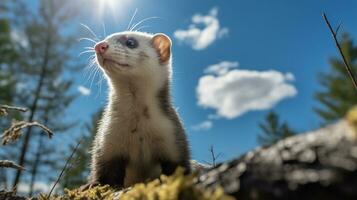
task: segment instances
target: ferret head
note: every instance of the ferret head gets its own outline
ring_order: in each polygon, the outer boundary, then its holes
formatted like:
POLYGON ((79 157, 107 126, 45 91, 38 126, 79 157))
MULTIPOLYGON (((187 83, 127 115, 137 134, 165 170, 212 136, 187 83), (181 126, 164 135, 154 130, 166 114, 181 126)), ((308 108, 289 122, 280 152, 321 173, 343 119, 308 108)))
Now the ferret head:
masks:
POLYGON ((95 46, 96 57, 99 65, 107 77, 112 81, 120 81, 132 79, 139 80, 144 79, 147 83, 149 78, 150 81, 162 82, 171 76, 171 41, 169 37, 161 33, 153 35, 151 34, 139 32, 121 32, 110 35, 102 41, 97 43, 95 46))

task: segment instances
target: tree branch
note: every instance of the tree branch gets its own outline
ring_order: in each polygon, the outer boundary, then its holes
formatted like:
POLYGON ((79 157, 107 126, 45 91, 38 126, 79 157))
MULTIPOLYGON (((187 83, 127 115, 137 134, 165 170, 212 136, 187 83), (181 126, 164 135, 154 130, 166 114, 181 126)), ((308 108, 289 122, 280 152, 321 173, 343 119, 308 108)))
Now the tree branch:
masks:
POLYGON ((332 35, 337 48, 343 60, 345 67, 356 90, 357 90, 357 82, 354 74, 353 71, 346 58, 339 43, 337 39, 337 35, 338 31, 340 28, 341 24, 337 27, 336 31, 334 31, 325 13, 323 13, 323 18, 330 31, 332 35))
POLYGON ((26 112, 28 110, 27 108, 19 107, 4 105, 0 105, 0 116, 3 115, 1 116, 6 116, 8 114, 8 110, 14 110, 22 112, 26 112))

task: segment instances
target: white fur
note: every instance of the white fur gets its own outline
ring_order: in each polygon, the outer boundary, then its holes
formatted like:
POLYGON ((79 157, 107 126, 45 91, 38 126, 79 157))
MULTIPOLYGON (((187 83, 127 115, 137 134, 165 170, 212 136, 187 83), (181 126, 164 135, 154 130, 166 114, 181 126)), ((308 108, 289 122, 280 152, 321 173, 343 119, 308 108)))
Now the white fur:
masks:
POLYGON ((171 158, 173 162, 179 159, 178 150, 175 143, 174 128, 172 121, 165 116, 157 101, 156 95, 163 84, 167 84, 171 76, 171 61, 164 65, 160 64, 156 51, 151 45, 152 35, 138 32, 125 32, 116 34, 110 36, 104 40, 109 44, 109 48, 103 56, 112 58, 121 63, 129 64, 129 67, 123 66, 113 63, 103 63, 103 57, 97 56, 98 62, 107 77, 110 89, 108 106, 107 106, 96 137, 97 141, 97 148, 101 149, 102 154, 100 159, 107 160, 117 156, 129 156, 130 161, 127 167, 124 186, 128 186, 139 181, 140 177, 136 177, 141 167, 150 167, 151 171, 150 177, 157 177, 161 173, 161 169, 158 163, 153 162, 153 157, 163 156, 166 158, 171 158), (128 49, 126 53, 129 57, 118 53, 123 47, 117 42, 117 38, 124 34, 129 35, 138 39, 139 47, 135 49, 128 49), (146 106, 148 110, 149 117, 146 117, 142 114, 146 106), (144 52, 148 57, 140 58, 140 52, 144 52), (135 128, 137 131, 132 133, 135 128))

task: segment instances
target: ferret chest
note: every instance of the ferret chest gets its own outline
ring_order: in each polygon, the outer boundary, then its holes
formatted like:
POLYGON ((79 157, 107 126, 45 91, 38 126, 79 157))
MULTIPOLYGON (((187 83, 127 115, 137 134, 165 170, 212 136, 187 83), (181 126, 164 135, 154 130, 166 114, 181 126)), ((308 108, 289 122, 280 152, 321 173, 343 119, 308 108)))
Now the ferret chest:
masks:
POLYGON ((109 155, 114 154, 127 157, 130 163, 139 165, 152 163, 161 157, 169 157, 174 159, 178 157, 174 137, 174 127, 171 120, 166 117, 158 107, 157 104, 146 101, 145 103, 132 101, 130 102, 121 102, 117 112, 113 113, 112 122, 115 128, 112 129, 110 135, 112 137, 107 137, 109 143, 116 143, 113 145, 106 145, 110 148, 106 151, 110 151, 109 155))

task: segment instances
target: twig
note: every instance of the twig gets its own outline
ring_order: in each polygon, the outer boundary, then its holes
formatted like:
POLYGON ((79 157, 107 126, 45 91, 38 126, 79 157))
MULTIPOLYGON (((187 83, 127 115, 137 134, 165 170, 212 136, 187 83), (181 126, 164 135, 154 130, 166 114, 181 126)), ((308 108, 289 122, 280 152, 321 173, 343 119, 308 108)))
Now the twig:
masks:
POLYGON ((47 199, 49 199, 54 189, 59 182, 63 174, 66 170, 68 165, 72 159, 74 155, 77 150, 83 139, 81 140, 79 140, 76 146, 73 150, 70 156, 67 160, 56 181, 52 187, 50 191, 47 196, 47 199))
POLYGON ((19 170, 24 170, 24 167, 23 167, 19 165, 14 163, 14 162, 7 160, 0 160, 0 167, 3 168, 11 168, 19 170))
POLYGON ((1 115, 6 116, 8 114, 8 110, 14 110, 22 112, 26 112, 28 110, 27 108, 12 106, 4 105, 0 105, 0 117, 1 115))
POLYGON ((325 13, 323 13, 323 18, 329 29, 332 34, 333 38, 337 48, 338 48, 340 54, 342 58, 346 69, 350 77, 356 90, 357 90, 357 82, 354 74, 351 67, 347 61, 340 45, 337 39, 337 34, 340 28, 341 24, 337 27, 336 31, 334 31, 325 13))
POLYGON ((221 155, 221 153, 217 154, 218 155, 215 154, 213 145, 211 145, 209 150, 211 154, 212 158, 212 166, 215 167, 216 166, 216 162, 217 160, 221 155))

